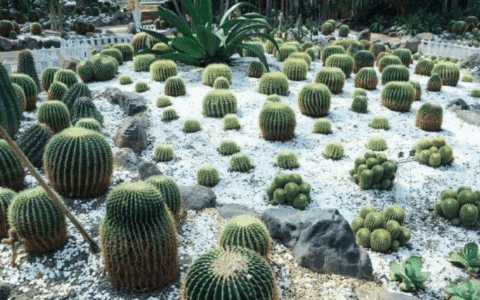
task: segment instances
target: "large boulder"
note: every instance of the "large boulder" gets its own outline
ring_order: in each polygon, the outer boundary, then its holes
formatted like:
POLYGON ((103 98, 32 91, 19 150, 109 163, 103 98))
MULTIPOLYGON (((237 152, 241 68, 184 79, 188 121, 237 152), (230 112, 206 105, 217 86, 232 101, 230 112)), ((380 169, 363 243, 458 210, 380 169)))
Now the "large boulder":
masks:
POLYGON ((369 29, 367 29, 362 31, 358 34, 357 39, 358 40, 365 40, 369 41, 371 37, 371 33, 369 29))
POLYGON ((148 121, 144 118, 138 116, 134 117, 129 117, 122 122, 117 131, 115 137, 115 145, 120 148, 130 148, 137 154, 144 150, 147 146, 147 135, 146 131, 148 127, 148 121))
POLYGON ((191 210, 198 211, 202 210, 206 208, 212 208, 217 206, 216 197, 213 191, 209 188, 201 185, 195 186, 180 186, 182 197, 182 202, 186 210, 191 210))
POLYGON ((14 41, 8 39, 3 37, 0 37, 0 51, 11 51, 15 48, 15 44, 14 41))
POLYGON ((114 153, 114 158, 115 166, 118 168, 127 170, 132 172, 138 170, 138 167, 140 159, 138 157, 135 153, 131 148, 121 148, 114 153))
POLYGON ((366 251, 356 243, 354 235, 348 222, 342 217, 337 209, 319 209, 307 211, 302 211, 291 208, 281 208, 279 209, 268 209, 262 214, 262 218, 270 230, 272 238, 278 239, 286 246, 292 249, 294 254, 300 265, 316 272, 351 276, 363 279, 371 279, 373 270, 370 259, 366 251))
POLYGON ((480 52, 476 53, 474 53, 468 56, 466 60, 463 61, 459 63, 460 68, 471 68, 475 66, 480 64, 480 52))
POLYGON ((138 166, 138 168, 139 176, 140 180, 145 180, 152 176, 158 175, 162 175, 162 173, 155 163, 142 160, 138 166))
POLYGON ((132 116, 136 114, 140 113, 146 110, 147 106, 146 101, 144 97, 135 93, 127 92, 123 92, 116 88, 109 87, 103 92, 102 96, 112 103, 117 104, 125 111, 128 116, 132 116))
POLYGON ((79 59, 68 56, 66 56, 62 55, 60 59, 60 67, 66 69, 72 70, 72 71, 76 72, 76 70, 77 66, 80 61, 79 59))
POLYGON ((393 49, 404 48, 408 49, 413 53, 414 53, 418 52, 418 48, 422 39, 417 36, 414 37, 403 37, 400 41, 393 44, 391 48, 393 49))

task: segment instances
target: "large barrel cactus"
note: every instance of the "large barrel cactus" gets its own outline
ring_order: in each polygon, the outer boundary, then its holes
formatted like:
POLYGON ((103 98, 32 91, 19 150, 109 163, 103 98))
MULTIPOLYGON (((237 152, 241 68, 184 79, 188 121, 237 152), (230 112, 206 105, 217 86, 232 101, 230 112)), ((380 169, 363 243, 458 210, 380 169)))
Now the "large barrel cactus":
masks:
POLYGON ((391 65, 386 67, 385 67, 382 72, 382 85, 386 85, 388 82, 397 81, 409 81, 409 72, 408 68, 402 65, 391 65))
POLYGON ((355 87, 360 88, 362 88, 368 90, 375 90, 378 83, 378 78, 375 69, 371 67, 364 67, 357 73, 355 77, 354 82, 355 87))
POLYGON ((203 114, 209 117, 222 117, 227 114, 232 114, 236 113, 237 107, 237 103, 235 95, 229 90, 219 89, 210 91, 204 98, 203 101, 203 114))
POLYGON ((118 70, 118 62, 113 57, 106 55, 97 55, 99 56, 92 57, 93 69, 94 78, 98 81, 106 81, 114 78, 118 70))
POLYGON ((76 83, 67 91, 61 100, 67 107, 70 113, 73 113, 73 107, 76 100, 81 98, 82 97, 86 97, 90 98, 91 96, 91 92, 86 84, 82 83, 76 83))
POLYGON ((60 101, 54 100, 44 102, 38 109, 36 115, 39 122, 47 125, 54 134, 58 133, 67 128, 70 127, 70 115, 66 106, 60 101))
POLYGON ((416 64, 415 69, 415 74, 421 75, 430 76, 432 75, 432 71, 435 65, 435 63, 429 59, 422 59, 416 64))
POLYGON ((438 104, 433 102, 427 102, 420 107, 417 111, 415 118, 415 126, 423 130, 428 131, 437 131, 441 130, 441 128, 443 117, 443 111, 442 106, 438 104))
POLYGON ((382 105, 392 110, 401 112, 405 112, 409 111, 414 100, 415 95, 415 91, 411 84, 407 82, 397 82, 393 81, 395 82, 390 82, 383 87, 381 94, 381 99, 382 105))
POLYGON ((393 50, 392 55, 399 57, 403 64, 407 67, 412 63, 412 54, 410 50, 405 48, 401 48, 393 50))
POLYGON ((174 219, 178 224, 180 220, 180 214, 182 206, 182 197, 180 189, 174 180, 169 177, 165 176, 152 176, 145 181, 150 184, 151 184, 157 188, 157 189, 162 195, 166 202, 168 208, 172 214, 174 219))
POLYGON ((344 48, 344 47, 337 45, 331 45, 324 47, 321 52, 321 58, 324 65, 329 56, 336 54, 345 54, 346 52, 344 48))
POLYGON ((273 272, 259 254, 252 250, 243 247, 221 248, 210 251, 202 255, 194 261, 187 273, 181 289, 181 300, 200 300, 207 299, 230 300, 238 299, 247 300, 279 300, 276 282, 273 272))
POLYGON ((141 32, 141 33, 134 34, 136 35, 132 38, 132 46, 135 54, 136 54, 140 51, 145 49, 149 49, 153 47, 159 41, 144 32, 141 32))
POLYGON ((304 86, 300 91, 298 95, 297 102, 300 110, 302 114, 309 116, 320 117, 327 115, 330 108, 331 95, 330 91, 326 85, 322 84, 315 83, 311 83, 304 86))
POLYGON ((268 140, 288 140, 293 138, 296 125, 295 114, 293 110, 286 104, 281 102, 279 103, 270 103, 264 106, 263 107, 260 113, 259 120, 259 124, 263 137, 268 140))
POLYGON ((134 50, 132 46, 130 44, 126 43, 119 43, 112 46, 112 47, 119 50, 122 54, 123 58, 123 61, 131 61, 133 58, 134 54, 134 50))
POLYGON ((35 64, 33 56, 31 52, 27 50, 22 50, 18 55, 18 67, 17 69, 18 73, 24 74, 29 76, 35 83, 37 90, 40 90, 41 87, 37 72, 35 68, 35 64))
POLYGON ((17 191, 21 189, 23 186, 25 174, 23 167, 15 154, 8 144, 5 140, 0 139, 0 170, 2 171, 0 174, 0 187, 10 188, 17 191))
POLYGON ((436 64, 432 70, 432 74, 437 73, 440 77, 442 80, 443 85, 452 86, 457 86, 460 76, 460 71, 458 65, 450 62, 440 62, 436 64))
POLYGON ((164 94, 166 95, 175 97, 185 95, 186 93, 186 85, 184 79, 178 76, 172 76, 167 79, 164 85, 164 94))
POLYGON ((36 104, 38 97, 38 90, 36 85, 33 79, 30 78, 30 76, 24 74, 16 73, 14 74, 10 74, 9 76, 10 82, 15 83, 22 87, 26 97, 26 110, 33 110, 36 108, 36 104))
POLYGON ((286 75, 288 79, 292 80, 297 81, 305 80, 307 76, 308 70, 308 66, 307 62, 303 59, 299 58, 287 58, 282 65, 282 72, 286 75))
POLYGON ((25 250, 30 253, 43 253, 55 250, 61 247, 66 240, 67 230, 65 215, 58 207, 42 187, 36 187, 24 191, 20 193, 14 198, 13 198, 8 211, 8 217, 10 228, 16 231, 19 239, 23 241, 22 245, 25 250))
POLYGON ((78 75, 82 80, 85 83, 92 81, 95 79, 93 68, 94 68, 93 64, 91 60, 85 60, 80 62, 79 62, 77 66, 76 71, 78 75))
POLYGON ((47 100, 61 100, 69 88, 64 84, 60 82, 56 81, 51 84, 50 88, 47 93, 47 100))
POLYGON ((116 288, 127 291, 149 291, 160 290, 174 281, 178 275, 179 264, 177 251, 178 245, 174 223, 165 203, 164 197, 153 185, 143 182, 134 182, 136 183, 121 184, 112 189, 106 199, 106 214, 100 225, 100 246, 107 270, 116 288))
POLYGON ((71 119, 74 126, 80 119, 85 118, 93 118, 103 125, 103 117, 97 109, 95 104, 90 98, 86 97, 82 97, 77 99, 74 104, 72 110, 72 115, 71 119))
POLYGON ((289 91, 289 82, 287 76, 281 72, 270 72, 262 75, 259 81, 259 92, 263 94, 269 95, 273 94, 282 95, 287 95, 289 91))
POLYGON ((123 55, 120 50, 113 48, 103 48, 105 49, 101 51, 100 54, 110 56, 116 59, 119 65, 122 65, 123 63, 123 55))
POLYGON ((10 81, 6 68, 0 64, 0 109, 0 124, 10 136, 14 136, 17 132, 20 126, 21 110, 19 106, 19 100, 17 96, 16 92, 10 81))
POLYGON ((322 83, 326 85, 330 90, 334 94, 338 94, 342 92, 346 77, 342 70, 338 68, 334 67, 327 67, 322 69, 316 74, 315 81, 317 83, 322 83))
POLYGON ((380 72, 383 72, 383 69, 391 65, 402 65, 402 61, 397 56, 391 55, 384 55, 378 62, 378 67, 380 72))
POLYGON ((340 68, 343 72, 345 74, 346 78, 349 78, 352 72, 353 64, 354 66, 354 61, 352 57, 346 54, 336 54, 329 56, 325 63, 326 67, 333 67, 340 68))
POLYGON ((152 80, 157 81, 164 81, 168 78, 173 76, 177 76, 178 70, 177 71, 177 66, 174 61, 170 60, 158 60, 156 61, 150 65, 150 73, 152 80))
POLYGON ((361 69, 365 67, 373 67, 375 63, 375 57, 373 53, 369 51, 365 50, 362 50, 355 53, 354 58, 353 73, 356 73, 355 74, 361 69))
POLYGON ((36 124, 29 127, 26 131, 19 139, 17 143, 20 148, 34 166, 38 168, 42 167, 43 161, 43 157, 44 149, 46 145, 53 135, 52 131, 44 124, 36 124))
POLYGON ((46 146, 44 154, 44 168, 46 174, 56 191, 65 196, 75 198, 84 198, 101 196, 107 191, 113 171, 113 155, 108 143, 100 133, 90 130, 76 127, 72 127, 63 131, 52 138, 46 146))

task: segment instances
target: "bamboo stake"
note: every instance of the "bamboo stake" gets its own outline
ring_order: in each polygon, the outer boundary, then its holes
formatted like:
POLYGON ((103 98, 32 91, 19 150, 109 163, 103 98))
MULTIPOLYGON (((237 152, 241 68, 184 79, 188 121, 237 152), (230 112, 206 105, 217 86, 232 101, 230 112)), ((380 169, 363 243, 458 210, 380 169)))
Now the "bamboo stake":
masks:
POLYGON ((12 139, 2 126, 0 124, 0 137, 5 139, 17 156, 39 183, 59 208, 68 218, 80 232, 89 245, 90 245, 91 251, 95 253, 98 252, 98 247, 93 239, 86 231, 76 218, 73 216, 60 197, 52 188, 50 188, 45 180, 37 171, 27 158, 22 151, 12 139))

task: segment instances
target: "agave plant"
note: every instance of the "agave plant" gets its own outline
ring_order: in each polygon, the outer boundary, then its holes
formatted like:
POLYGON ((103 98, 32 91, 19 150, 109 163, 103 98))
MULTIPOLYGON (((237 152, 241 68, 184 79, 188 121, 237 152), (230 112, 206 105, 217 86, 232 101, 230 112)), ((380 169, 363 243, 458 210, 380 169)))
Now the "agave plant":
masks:
POLYGON ((421 256, 411 256, 400 264, 394 261, 391 263, 390 276, 390 280, 401 282, 400 289, 404 291, 410 291, 416 288, 423 288, 425 282, 430 276, 429 272, 425 273, 421 272, 423 262, 421 256))
POLYGON ((480 268, 480 261, 478 245, 474 242, 466 244, 459 252, 451 252, 449 255, 449 261, 454 265, 460 268, 465 269, 467 273, 474 273, 476 268, 480 268))
MULTIPOLYGON (((214 27, 212 9, 212 0, 197 0, 195 5, 191 0, 184 0, 184 3, 190 17, 190 23, 188 23, 180 17, 168 9, 164 9, 158 13, 159 17, 165 20, 178 29, 183 36, 178 36, 173 39, 171 43, 171 47, 175 52, 159 55, 159 59, 170 59, 196 65, 204 66, 212 63, 229 62, 232 54, 236 51, 242 56, 243 49, 249 50, 255 56, 259 58, 269 72, 268 65, 264 53, 247 42, 250 39, 255 36, 270 40, 278 50, 278 46, 273 38, 264 32, 270 32, 272 29, 265 17, 257 13, 247 13, 234 18, 231 16, 235 11, 242 7, 256 7, 250 3, 242 2, 234 5, 229 9, 220 17, 220 21, 216 29, 214 27)), ((143 31, 165 43, 169 43, 167 37, 160 33, 148 30, 143 31)), ((141 52, 150 52, 158 55, 154 50, 142 50, 141 52)))
POLYGON ((479 286, 477 282, 469 280, 464 280, 459 284, 450 281, 450 288, 447 290, 446 299, 452 300, 456 299, 457 300, 480 300, 480 297, 477 296, 479 286))

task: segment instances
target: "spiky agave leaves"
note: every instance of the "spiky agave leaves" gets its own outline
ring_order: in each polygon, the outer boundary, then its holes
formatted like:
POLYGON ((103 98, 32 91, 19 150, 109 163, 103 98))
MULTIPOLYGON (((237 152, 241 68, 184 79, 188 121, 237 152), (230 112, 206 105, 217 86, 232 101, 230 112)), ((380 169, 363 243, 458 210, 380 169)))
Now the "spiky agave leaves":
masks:
POLYGON ((385 85, 390 82, 395 81, 409 81, 409 72, 408 68, 402 65, 391 65, 386 67, 385 67, 382 72, 382 85, 385 85))
POLYGON ((185 95, 186 93, 186 85, 184 80, 180 77, 176 76, 172 76, 167 79, 164 86, 164 94, 170 96, 176 97, 178 96, 185 95))
POLYGON ((432 71, 435 65, 435 63, 429 59, 422 59, 416 64, 415 69, 415 74, 427 76, 431 76, 432 75, 432 71))
POLYGON ((33 79, 29 76, 25 74, 17 73, 7 75, 11 83, 18 84, 23 90, 25 94, 26 100, 26 110, 32 110, 36 108, 36 104, 38 97, 38 90, 36 85, 33 79))
POLYGON ((246 300, 278 300, 278 293, 274 275, 268 265, 259 254, 252 250, 242 247, 225 248, 221 247, 210 251, 202 255, 194 261, 187 273, 181 289, 181 300, 211 299, 216 297, 218 291, 231 291, 231 293, 222 293, 223 297, 218 299, 232 300, 235 294, 241 299, 246 300))
POLYGON ((325 157, 333 160, 337 160, 341 159, 344 155, 344 149, 343 144, 339 141, 331 141, 326 144, 325 148, 324 153, 323 153, 325 157))
POLYGON ((235 153, 230 157, 229 164, 229 171, 236 172, 247 172, 251 169, 253 168, 249 156, 243 153, 235 153))
POLYGON ((355 77, 354 82, 355 87, 360 88, 362 88, 368 90, 375 90, 378 83, 378 78, 376 72, 373 68, 369 67, 365 67, 361 69, 360 70, 355 77))
POLYGON ((344 54, 346 53, 344 48, 342 46, 338 45, 331 45, 323 48, 323 49, 321 52, 321 58, 324 65, 325 65, 326 61, 327 60, 329 56, 336 54, 344 54))
POLYGON ((383 72, 384 69, 389 66, 394 65, 402 65, 402 61, 397 56, 391 55, 384 55, 378 62, 378 67, 380 72, 383 72))
POLYGON ((213 187, 217 185, 220 179, 219 178, 219 173, 217 169, 211 166, 203 166, 197 170, 197 183, 204 186, 209 187, 213 187))
POLYGON ((9 76, 5 67, 0 63, 0 105, 3 109, 0 110, 0 124, 10 136, 14 136, 18 130, 20 126, 21 112, 22 110, 19 104, 19 100, 16 93, 15 89, 9 79, 9 76))
POLYGON ((58 71, 62 69, 58 67, 48 67, 42 71, 41 82, 42 86, 45 91, 48 91, 50 87, 51 84, 53 83, 55 74, 58 71))
POLYGON ((225 64, 215 63, 213 64, 209 64, 203 71, 202 75, 202 79, 204 84, 209 86, 213 86, 215 79, 221 76, 227 78, 230 84, 232 83, 232 76, 233 78, 232 72, 229 66, 225 64))
POLYGON ((289 83, 288 79, 284 73, 280 72, 270 72, 262 75, 259 81, 259 92, 263 94, 270 95, 274 94, 281 95, 287 95, 289 91, 289 83))
POLYGON ((437 73, 440 77, 442 79, 442 83, 443 85, 452 86, 457 86, 460 76, 460 71, 458 65, 454 63, 446 62, 440 62, 436 64, 432 70, 432 73, 437 73))
POLYGON ((170 60, 158 60, 156 61, 150 65, 150 73, 152 80, 157 81, 164 81, 168 78, 173 76, 177 76, 178 73, 177 66, 174 61, 170 60))
POLYGON ((340 68, 343 72, 345 74, 346 78, 349 78, 353 67, 354 61, 352 57, 346 54, 334 54, 329 56, 325 63, 326 67, 333 67, 340 68))
POLYGON ((177 224, 179 224, 182 205, 182 199, 181 190, 173 179, 169 177, 165 176, 150 176, 146 181, 146 183, 152 184, 162 195, 165 200, 166 204, 168 208, 172 214, 177 224))
POLYGON ((37 72, 35 68, 35 64, 33 56, 31 52, 27 50, 23 50, 19 52, 18 57, 18 64, 17 71, 18 73, 27 75, 33 80, 38 91, 41 89, 40 83, 37 72))
POLYGON ((30 253, 43 253, 55 250, 62 246, 66 240, 67 228, 64 214, 57 206, 47 193, 42 187, 35 187, 24 191, 15 196, 12 200, 8 212, 8 216, 10 228, 15 230, 19 239, 23 240, 23 248, 30 253))
POLYGON ((107 191, 113 171, 113 155, 108 143, 100 133, 90 130, 76 127, 72 127, 65 130, 56 135, 50 140, 45 148, 44 157, 44 168, 47 176, 56 191, 67 197, 84 199, 85 198, 101 196, 107 191))
POLYGON ((323 84, 315 83, 311 83, 304 86, 301 90, 298 95, 297 102, 301 113, 305 115, 317 117, 321 117, 327 115, 330 107, 331 94, 327 86, 323 84))
POLYGON ((322 134, 330 134, 332 133, 331 128, 331 123, 330 121, 326 119, 320 118, 314 123, 313 128, 313 133, 322 134))
POLYGON ((368 68, 374 67, 375 59, 375 58, 372 52, 365 50, 361 50, 357 52, 356 52, 354 56, 353 73, 357 73, 358 72, 363 68, 367 67, 368 68))
POLYGON ((279 103, 271 103, 264 106, 263 107, 260 113, 259 120, 259 124, 263 137, 267 140, 288 140, 293 138, 296 125, 295 114, 293 110, 286 104, 281 102, 279 103))
POLYGON ((326 85, 333 94, 338 94, 342 92, 346 77, 342 70, 338 68, 332 67, 327 67, 322 69, 316 74, 315 81, 317 83, 322 83, 326 85))
POLYGON ((282 72, 286 75, 288 79, 292 80, 297 81, 305 80, 307 76, 308 70, 308 66, 307 62, 303 59, 299 58, 287 58, 282 65, 282 72))
POLYGON ((442 123, 443 117, 443 111, 442 106, 434 102, 427 102, 420 107, 417 111, 415 118, 415 126, 423 130, 428 131, 440 131, 442 123))
MULTIPOLYGON (((247 42, 246 44, 250 45, 256 49, 260 52, 263 53, 264 51, 263 43, 261 42, 253 41, 255 42, 247 42)), ((242 53, 244 57, 256 57, 253 52, 247 49, 242 49, 242 53)))
POLYGON ((397 82, 393 81, 386 84, 382 90, 381 95, 381 99, 382 105, 394 111, 405 112, 409 111, 414 100, 415 95, 415 91, 411 84, 407 82, 397 82))
POLYGON ((65 94, 68 90, 68 87, 64 84, 60 82, 55 81, 51 84, 50 88, 47 93, 47 100, 61 100, 65 94))
POLYGON ((127 291, 150 291, 159 290, 172 283, 178 275, 178 256, 177 252, 178 242, 174 223, 166 204, 165 196, 161 193, 151 184, 143 182, 120 184, 110 191, 106 199, 106 214, 100 225, 100 246, 107 270, 116 288, 127 291))
POLYGON ((143 54, 141 55, 136 55, 133 59, 133 69, 135 72, 148 71, 151 65, 155 60, 156 59, 155 55, 151 54, 143 54))
POLYGON ((44 149, 46 145, 53 135, 52 131, 44 124, 36 124, 29 127, 26 131, 19 139, 17 142, 18 146, 33 165, 38 168, 42 167, 44 149))
POLYGON ((387 117, 380 115, 376 115, 371 121, 369 125, 371 128, 376 129, 380 129, 387 130, 390 128, 389 123, 389 121, 387 117))

